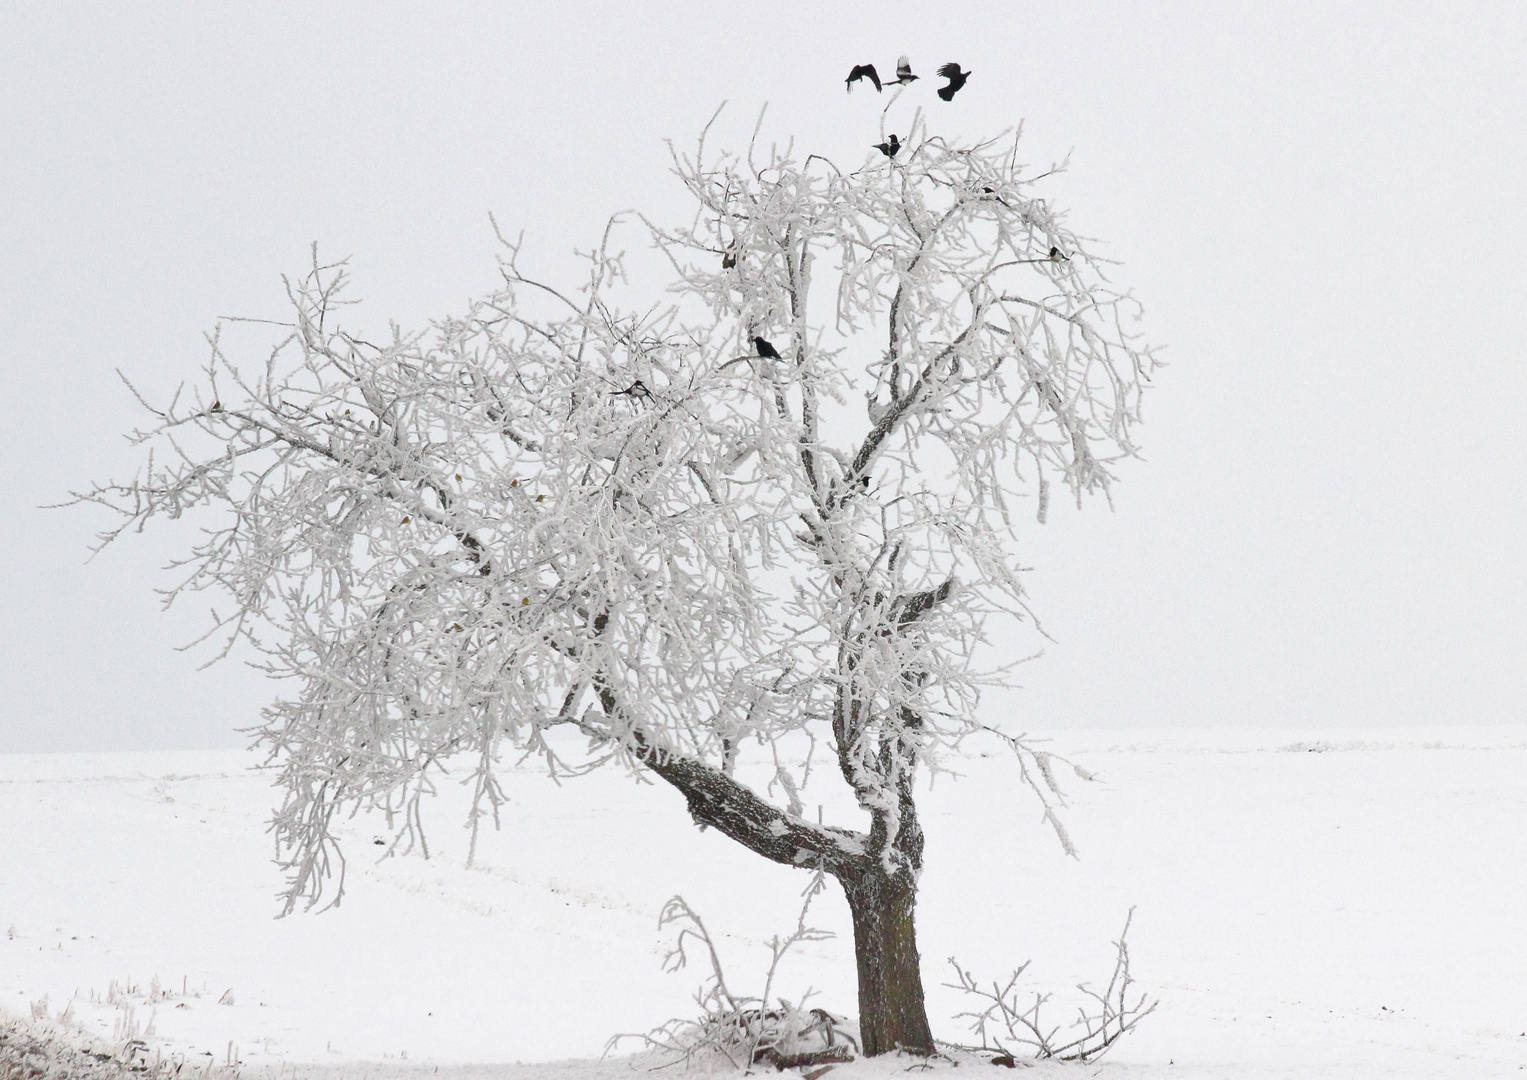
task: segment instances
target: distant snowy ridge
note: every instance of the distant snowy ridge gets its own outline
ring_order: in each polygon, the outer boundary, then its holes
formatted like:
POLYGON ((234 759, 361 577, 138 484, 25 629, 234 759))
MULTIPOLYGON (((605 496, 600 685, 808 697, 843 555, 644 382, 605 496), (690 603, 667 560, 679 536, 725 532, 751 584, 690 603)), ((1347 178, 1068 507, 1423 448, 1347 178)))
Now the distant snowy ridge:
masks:
POLYGON ((1050 739, 1068 755, 1169 752, 1218 754, 1427 750, 1527 750, 1527 724, 1507 725, 1435 726, 1365 728, 1220 728, 1200 727, 1127 729, 1107 728, 1074 730, 1054 733, 1050 739))

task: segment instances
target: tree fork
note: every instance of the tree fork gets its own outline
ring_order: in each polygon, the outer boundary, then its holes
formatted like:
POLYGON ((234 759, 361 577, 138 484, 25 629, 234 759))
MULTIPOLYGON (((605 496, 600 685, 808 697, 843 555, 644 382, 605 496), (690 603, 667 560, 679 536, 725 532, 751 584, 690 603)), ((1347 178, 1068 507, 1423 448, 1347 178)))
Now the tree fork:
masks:
POLYGON ((874 854, 846 855, 843 846, 879 848, 884 843, 885 821, 880 817, 869 838, 848 830, 806 826, 765 803, 752 791, 704 763, 666 755, 650 747, 639 731, 631 732, 643 763, 685 796, 691 816, 698 824, 714 827, 751 850, 774 861, 798 867, 812 865, 801 857, 815 852, 816 862, 839 880, 849 905, 854 931, 861 1047, 867 1057, 899 1050, 924 1055, 935 1053, 934 1043, 927 1017, 915 931, 916 871, 910 867, 920 864, 922 840, 909 792, 903 792, 903 831, 896 846, 904 857, 896 872, 889 872, 874 854))

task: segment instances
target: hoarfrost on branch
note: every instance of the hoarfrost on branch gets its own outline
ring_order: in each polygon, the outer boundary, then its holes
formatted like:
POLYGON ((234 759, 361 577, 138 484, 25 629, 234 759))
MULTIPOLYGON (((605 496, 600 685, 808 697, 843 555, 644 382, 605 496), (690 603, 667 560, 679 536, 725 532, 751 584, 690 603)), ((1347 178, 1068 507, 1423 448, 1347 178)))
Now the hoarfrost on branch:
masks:
MULTIPOLYGON (((202 383, 154 412, 147 469, 132 481, 101 485, 79 496, 121 511, 119 532, 153 518, 218 507, 169 596, 210 589, 232 598, 208 635, 249 644, 293 690, 267 710, 258 737, 279 765, 286 796, 274 833, 290 873, 288 906, 317 901, 342 860, 331 832, 337 815, 376 805, 393 814, 399 843, 423 842, 419 803, 451 764, 469 759, 473 823, 498 816, 503 752, 537 757, 557 776, 612 762, 652 770, 686 795, 692 816, 777 861, 842 873, 866 860, 915 880, 923 844, 912 801, 914 776, 968 737, 1000 726, 977 717, 980 692, 1006 672, 976 670, 975 654, 993 617, 1028 618, 1015 550, 1033 496, 1042 520, 1051 484, 1106 496, 1118 460, 1135 452, 1130 433, 1153 361, 1129 329, 1136 310, 1017 162, 1017 139, 962 147, 920 134, 900 155, 849 172, 789 153, 673 157, 696 212, 681 228, 640 224, 672 268, 672 286, 658 302, 627 282, 613 221, 578 290, 562 291, 522 273, 517 245, 507 244, 502 287, 427 331, 365 341, 342 327, 346 266, 319 262, 287 286, 294 316, 283 341, 256 363, 232 356, 216 332, 202 383), (871 822, 868 831, 805 820, 799 746, 824 747, 871 822), (783 807, 733 777, 740 746, 773 748, 783 807), (546 735, 561 726, 583 733, 588 754, 570 759, 546 735)), ((1050 820, 1058 794, 1047 759, 1006 733, 1050 820)))

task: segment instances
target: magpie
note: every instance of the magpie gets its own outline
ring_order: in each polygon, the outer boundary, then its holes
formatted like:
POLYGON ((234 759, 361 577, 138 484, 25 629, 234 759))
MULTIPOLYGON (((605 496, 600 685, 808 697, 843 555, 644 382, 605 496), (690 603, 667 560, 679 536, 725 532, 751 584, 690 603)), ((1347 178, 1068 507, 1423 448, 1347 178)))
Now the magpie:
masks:
POLYGON ((874 66, 870 64, 860 64, 853 67, 846 81, 847 91, 852 92, 854 82, 867 77, 873 84, 878 92, 882 92, 882 84, 874 66))
POLYGON ((982 187, 982 193, 987 197, 993 199, 1010 210, 1014 209, 998 192, 996 188, 988 185, 982 187))
POLYGON ((629 396, 635 400, 641 400, 651 397, 651 392, 642 380, 636 379, 629 387, 624 390, 612 392, 611 396, 619 396, 624 395, 629 396))
POLYGON ((968 78, 974 72, 968 71, 961 71, 959 63, 952 62, 944 65, 937 71, 940 76, 949 80, 948 84, 937 91, 938 96, 946 102, 952 101, 954 94, 964 86, 968 78))
POLYGON ((904 55, 899 58, 897 66, 895 83, 901 85, 908 85, 919 78, 911 73, 909 57, 904 55))

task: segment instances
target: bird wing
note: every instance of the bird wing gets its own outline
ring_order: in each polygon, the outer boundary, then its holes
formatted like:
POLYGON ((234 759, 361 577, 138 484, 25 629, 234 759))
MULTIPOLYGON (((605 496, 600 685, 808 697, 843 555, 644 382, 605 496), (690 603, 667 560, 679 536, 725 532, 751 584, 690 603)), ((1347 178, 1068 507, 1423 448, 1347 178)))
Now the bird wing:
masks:
POLYGON ((939 68, 938 73, 941 76, 950 79, 957 79, 963 74, 959 64, 955 62, 950 62, 939 68))
POLYGON ((869 78, 879 92, 883 88, 875 68, 872 64, 862 64, 853 66, 846 82, 851 90, 852 83, 864 77, 869 78))
POLYGON ((898 79, 906 79, 912 77, 909 57, 904 55, 899 58, 896 70, 898 79))

